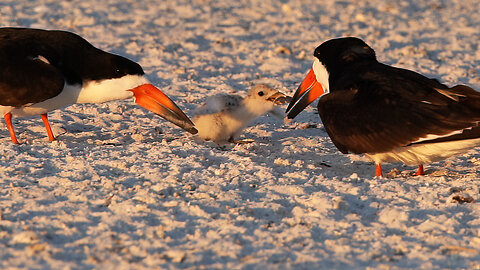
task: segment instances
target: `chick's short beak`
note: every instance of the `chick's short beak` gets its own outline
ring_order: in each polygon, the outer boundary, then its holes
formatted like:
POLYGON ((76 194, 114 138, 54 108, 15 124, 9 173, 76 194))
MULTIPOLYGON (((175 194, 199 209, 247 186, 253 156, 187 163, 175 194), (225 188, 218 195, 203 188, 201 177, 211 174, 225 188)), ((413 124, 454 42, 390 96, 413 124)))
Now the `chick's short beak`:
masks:
POLYGON ((284 94, 280 92, 277 92, 273 94, 266 99, 267 101, 271 101, 272 102, 276 105, 280 105, 288 103, 291 99, 291 97, 289 97, 284 94))

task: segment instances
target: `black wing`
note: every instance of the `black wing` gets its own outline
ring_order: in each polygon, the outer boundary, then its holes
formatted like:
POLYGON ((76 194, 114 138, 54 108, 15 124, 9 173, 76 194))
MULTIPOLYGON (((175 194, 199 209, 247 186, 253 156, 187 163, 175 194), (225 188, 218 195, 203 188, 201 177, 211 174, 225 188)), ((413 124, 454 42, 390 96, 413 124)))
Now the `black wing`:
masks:
POLYGON ((37 103, 56 96, 61 92, 64 86, 64 78, 61 72, 47 61, 50 56, 45 55, 45 48, 39 48, 37 42, 32 38, 15 35, 12 31, 8 29, 4 31, 0 31, 0 105, 17 107, 32 103, 37 103))
POLYGON ((478 126, 480 119, 480 93, 466 86, 461 85, 450 88, 433 79, 429 79, 417 73, 410 71, 379 64, 373 67, 352 67, 351 72, 346 72, 336 80, 337 83, 331 85, 331 92, 320 99, 318 106, 320 116, 331 139, 341 152, 366 153, 386 152, 398 147, 407 145, 429 135, 443 135, 474 126, 478 126))

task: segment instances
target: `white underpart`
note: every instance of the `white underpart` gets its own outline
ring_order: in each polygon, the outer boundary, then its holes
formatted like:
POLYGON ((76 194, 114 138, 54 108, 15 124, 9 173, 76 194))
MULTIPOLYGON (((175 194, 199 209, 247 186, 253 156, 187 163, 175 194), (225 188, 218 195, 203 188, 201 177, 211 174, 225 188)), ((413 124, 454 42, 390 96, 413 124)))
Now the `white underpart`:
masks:
POLYGON ((467 152, 473 148, 480 145, 480 138, 477 139, 463 140, 435 143, 417 144, 397 148, 390 152, 371 154, 365 154, 377 164, 388 162, 402 162, 408 165, 419 165, 442 160, 452 156, 467 152))
POLYGON ((320 62, 318 58, 315 58, 313 64, 312 68, 316 77, 316 80, 321 84, 324 89, 325 94, 329 93, 329 74, 327 70, 324 65, 320 62))
POLYGON ((120 78, 98 81, 94 81, 87 83, 82 86, 77 84, 75 85, 65 84, 63 91, 58 95, 45 101, 27 106, 20 107, 0 106, 0 111, 3 115, 10 112, 15 116, 29 116, 43 114, 53 110, 65 107, 77 103, 100 103, 109 101, 125 99, 133 97, 133 93, 129 90, 141 85, 150 83, 144 76, 138 75, 128 75, 120 78))
POLYGON ((2 116, 12 111, 15 107, 9 106, 0 106, 0 115, 2 116))
POLYGON ((450 136, 463 133, 465 131, 470 129, 472 128, 467 128, 465 129, 453 131, 449 133, 442 135, 428 134, 424 137, 421 138, 416 141, 412 142, 412 144, 414 143, 418 143, 424 141, 433 140, 450 136))

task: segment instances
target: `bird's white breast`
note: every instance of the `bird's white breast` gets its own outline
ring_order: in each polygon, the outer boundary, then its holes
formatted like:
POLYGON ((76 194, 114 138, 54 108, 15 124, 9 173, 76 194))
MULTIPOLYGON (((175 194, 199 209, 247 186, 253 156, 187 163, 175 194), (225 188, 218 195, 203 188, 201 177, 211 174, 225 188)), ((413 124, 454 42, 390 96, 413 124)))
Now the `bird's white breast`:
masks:
POLYGON ((479 139, 461 140, 455 141, 421 144, 416 144, 404 147, 400 147, 388 152, 383 153, 365 154, 376 163, 378 164, 386 162, 402 162, 408 165, 418 165, 442 160, 446 158, 466 152, 475 147, 480 145, 480 137, 479 139))
POLYGON ((60 94, 52 98, 46 100, 42 102, 33 104, 28 104, 21 107, 16 107, 11 110, 11 113, 15 116, 19 116, 21 117, 26 116, 30 116, 44 114, 50 111, 68 106, 74 103, 80 92, 82 88, 81 85, 77 84, 73 85, 65 84, 64 88, 60 94))

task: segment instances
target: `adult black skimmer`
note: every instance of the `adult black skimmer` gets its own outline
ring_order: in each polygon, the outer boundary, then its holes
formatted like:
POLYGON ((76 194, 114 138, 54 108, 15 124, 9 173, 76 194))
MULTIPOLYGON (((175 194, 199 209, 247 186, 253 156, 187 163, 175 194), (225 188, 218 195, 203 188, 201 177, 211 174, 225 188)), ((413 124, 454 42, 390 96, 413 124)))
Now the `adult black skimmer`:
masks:
POLYGON ((55 140, 47 118, 47 112, 76 103, 97 103, 134 97, 137 104, 159 115, 193 134, 197 132, 189 118, 177 107, 175 103, 147 80, 140 65, 123 57, 105 52, 96 48, 80 36, 66 31, 52 31, 24 28, 0 28, 0 113, 4 116, 12 141, 18 143, 12 124, 12 116, 26 116, 41 115, 45 125, 50 142, 55 140))
POLYGON ((206 140, 210 140, 218 144, 222 144, 228 142, 235 142, 235 139, 249 123, 258 117, 268 112, 283 118, 285 117, 283 110, 277 111, 280 108, 276 105, 286 104, 287 98, 284 94, 264 84, 258 84, 249 91, 246 97, 242 97, 238 95, 222 94, 217 94, 206 99, 205 104, 196 109, 193 120, 198 131, 198 136, 206 140))
POLYGON ((315 49, 313 67, 300 85, 287 109, 288 117, 293 118, 309 104, 319 97, 318 111, 326 130, 336 147, 343 153, 367 154, 376 164, 376 176, 382 176, 381 163, 400 161, 408 165, 419 165, 417 175, 423 175, 423 164, 440 160, 466 151, 480 144, 480 93, 467 86, 459 85, 450 88, 435 79, 430 79, 413 71, 392 67, 378 62, 373 49, 360 39, 352 37, 328 40, 315 49))

